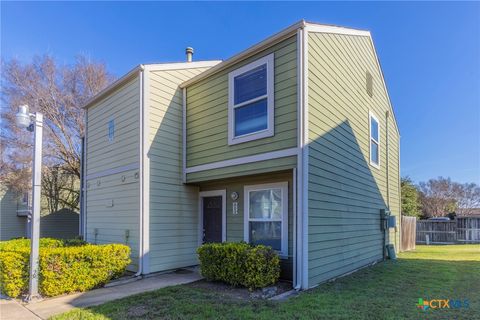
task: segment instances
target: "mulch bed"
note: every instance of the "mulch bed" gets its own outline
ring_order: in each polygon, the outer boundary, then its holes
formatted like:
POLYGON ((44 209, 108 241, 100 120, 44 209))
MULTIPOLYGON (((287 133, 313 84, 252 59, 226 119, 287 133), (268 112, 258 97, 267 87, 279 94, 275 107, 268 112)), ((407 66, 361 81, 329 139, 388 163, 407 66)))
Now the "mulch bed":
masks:
POLYGON ((206 290, 211 292, 215 292, 233 299, 244 300, 256 300, 267 299, 285 292, 292 290, 292 286, 291 282, 284 281, 280 281, 274 285, 263 289, 258 289, 250 292, 247 288, 240 287, 236 287, 220 282, 210 282, 203 279, 198 281, 187 284, 185 285, 194 288, 198 288, 206 290))

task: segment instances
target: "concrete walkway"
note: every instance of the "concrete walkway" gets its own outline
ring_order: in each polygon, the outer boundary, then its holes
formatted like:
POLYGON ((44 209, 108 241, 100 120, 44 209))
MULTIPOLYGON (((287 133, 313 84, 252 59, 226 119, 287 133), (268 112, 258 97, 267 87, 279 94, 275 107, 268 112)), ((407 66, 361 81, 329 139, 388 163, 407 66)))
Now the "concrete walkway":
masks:
POLYGON ((2 296, 0 299, 0 320, 14 319, 31 320, 36 320, 41 319, 27 309, 14 299, 4 299, 2 296))
POLYGON ((55 298, 51 298, 30 304, 22 305, 14 300, 10 300, 5 304, 9 307, 4 308, 3 299, 2 300, 0 320, 33 319, 47 319, 52 316, 66 312, 76 307, 85 307, 97 305, 110 301, 136 294, 175 285, 184 284, 196 281, 202 278, 196 271, 187 271, 185 272, 164 274, 148 277, 132 282, 97 289, 87 292, 68 295, 55 298), (20 314, 18 308, 22 308, 25 313, 20 314), (32 317, 28 319, 27 315, 32 317))

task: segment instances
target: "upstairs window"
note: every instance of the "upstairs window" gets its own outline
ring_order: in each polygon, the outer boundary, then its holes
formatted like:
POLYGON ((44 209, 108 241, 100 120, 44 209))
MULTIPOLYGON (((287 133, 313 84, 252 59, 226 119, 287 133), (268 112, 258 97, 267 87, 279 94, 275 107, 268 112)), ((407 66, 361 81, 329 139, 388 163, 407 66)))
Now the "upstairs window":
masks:
POLYGON ((229 129, 228 136, 229 144, 235 144, 272 136, 274 135, 274 64, 274 55, 271 54, 229 73, 229 94, 228 117, 228 125, 229 129))
POLYGON ((376 167, 380 167, 380 140, 379 142, 380 133, 379 122, 377 118, 376 118, 371 112, 369 116, 370 128, 370 164, 376 167))

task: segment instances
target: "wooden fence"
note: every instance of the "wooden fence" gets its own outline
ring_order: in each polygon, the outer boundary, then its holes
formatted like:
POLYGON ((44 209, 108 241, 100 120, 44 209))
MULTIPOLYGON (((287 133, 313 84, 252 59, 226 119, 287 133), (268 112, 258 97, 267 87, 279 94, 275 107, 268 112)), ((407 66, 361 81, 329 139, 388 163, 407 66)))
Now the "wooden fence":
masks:
POLYGON ((401 250, 404 251, 415 250, 416 238, 416 217, 402 216, 401 219, 401 250))
POLYGON ((457 217, 457 242, 476 243, 480 243, 480 217, 457 217))
POLYGON ((419 220, 416 224, 416 243, 421 244, 444 244, 467 243, 480 243, 480 217, 459 217, 454 220, 448 221, 419 220))

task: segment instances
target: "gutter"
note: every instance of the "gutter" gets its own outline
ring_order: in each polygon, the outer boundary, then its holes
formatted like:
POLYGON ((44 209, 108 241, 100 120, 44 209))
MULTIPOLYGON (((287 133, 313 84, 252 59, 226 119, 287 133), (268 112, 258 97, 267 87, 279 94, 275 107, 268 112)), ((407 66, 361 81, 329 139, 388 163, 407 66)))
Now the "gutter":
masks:
MULTIPOLYGON (((144 215, 145 217, 144 208, 143 198, 144 192, 144 170, 143 166, 144 154, 144 97, 144 65, 140 65, 137 67, 128 74, 119 80, 123 80, 119 83, 123 83, 126 79, 132 77, 131 72, 138 73, 139 78, 140 96, 140 151, 139 149, 140 161, 139 173, 140 179, 140 193, 139 228, 139 242, 138 265, 138 271, 132 277, 138 277, 142 275, 144 270, 144 230, 144 215)), ((118 86, 115 82, 113 86, 118 86)))

